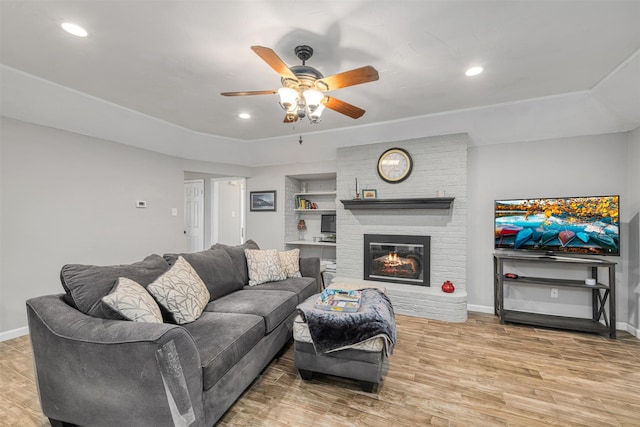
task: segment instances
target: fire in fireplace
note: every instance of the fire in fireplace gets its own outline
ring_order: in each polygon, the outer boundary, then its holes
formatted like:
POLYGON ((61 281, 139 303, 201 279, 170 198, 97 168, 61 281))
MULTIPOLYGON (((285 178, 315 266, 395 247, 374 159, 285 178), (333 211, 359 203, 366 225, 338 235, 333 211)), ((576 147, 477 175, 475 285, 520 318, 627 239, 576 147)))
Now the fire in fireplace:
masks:
POLYGON ((390 235, 380 235, 364 234, 364 279, 426 286, 430 286, 430 236, 390 235))

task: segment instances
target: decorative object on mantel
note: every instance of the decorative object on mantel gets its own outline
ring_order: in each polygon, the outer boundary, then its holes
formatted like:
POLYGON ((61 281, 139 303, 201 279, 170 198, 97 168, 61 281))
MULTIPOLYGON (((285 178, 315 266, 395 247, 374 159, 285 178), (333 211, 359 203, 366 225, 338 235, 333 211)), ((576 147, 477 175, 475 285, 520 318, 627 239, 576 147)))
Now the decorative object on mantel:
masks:
POLYGON ((407 179, 411 173, 413 166, 413 161, 411 155, 405 150, 401 148, 392 148, 385 151, 378 160, 377 168, 379 176, 385 181, 392 184, 399 183, 407 179))
POLYGON ((391 199, 383 199, 341 200, 345 209, 430 209, 451 209, 454 198, 452 197, 446 197, 442 198, 413 198, 391 199))
POLYGON ((299 232, 299 240, 304 240, 304 233, 306 230, 306 224, 304 219, 300 219, 297 225, 297 228, 299 232))
POLYGON ((448 293, 453 293, 455 289, 455 288, 452 282, 448 280, 446 281, 445 281, 441 287, 443 292, 448 293))
POLYGON ((376 199, 377 197, 377 190, 375 189, 363 189, 362 192, 362 198, 365 199, 376 199))
POLYGON ((358 186, 358 181, 356 176, 355 181, 355 193, 354 200, 360 200, 360 194, 358 186))

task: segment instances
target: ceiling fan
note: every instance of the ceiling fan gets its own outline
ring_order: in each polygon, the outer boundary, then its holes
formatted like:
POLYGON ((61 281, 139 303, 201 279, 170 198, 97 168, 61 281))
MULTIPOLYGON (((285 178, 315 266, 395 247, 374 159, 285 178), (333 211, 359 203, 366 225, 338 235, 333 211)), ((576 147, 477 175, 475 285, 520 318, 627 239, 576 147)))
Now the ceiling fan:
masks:
POLYGON ((325 93, 333 90, 378 80, 379 76, 377 70, 371 66, 366 66, 326 77, 316 69, 306 65, 306 61, 313 55, 313 49, 305 44, 295 48, 295 54, 302 61, 302 65, 288 67, 272 49, 260 46, 252 46, 251 49, 281 76, 282 87, 276 90, 232 92, 222 92, 222 96, 239 96, 277 94, 280 96, 280 105, 285 111, 284 123, 292 123, 307 116, 312 124, 320 122, 322 112, 325 107, 355 119, 361 117, 366 111, 325 93))

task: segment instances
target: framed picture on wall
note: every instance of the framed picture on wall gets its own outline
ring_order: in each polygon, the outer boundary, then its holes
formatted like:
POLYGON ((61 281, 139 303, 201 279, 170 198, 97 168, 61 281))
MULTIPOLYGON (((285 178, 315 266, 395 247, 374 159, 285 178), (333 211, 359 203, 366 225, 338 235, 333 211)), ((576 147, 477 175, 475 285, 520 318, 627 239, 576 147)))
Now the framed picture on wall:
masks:
POLYGON ((363 189, 362 192, 362 198, 365 199, 376 199, 377 197, 377 190, 375 189, 363 189))
POLYGON ((250 192, 250 211, 259 211, 276 212, 276 191, 274 190, 272 191, 260 191, 250 192))

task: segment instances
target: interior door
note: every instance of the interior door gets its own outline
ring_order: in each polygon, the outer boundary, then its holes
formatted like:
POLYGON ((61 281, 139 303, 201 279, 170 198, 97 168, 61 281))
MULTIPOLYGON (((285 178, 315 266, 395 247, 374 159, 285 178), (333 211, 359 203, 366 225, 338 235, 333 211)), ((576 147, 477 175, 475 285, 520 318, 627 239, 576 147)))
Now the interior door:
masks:
POLYGON ((204 249, 204 179, 198 179, 196 180, 188 180, 184 182, 185 192, 185 234, 187 242, 187 252, 196 252, 204 249))
POLYGON ((243 178, 225 178, 223 179, 212 179, 212 211, 213 215, 212 236, 212 243, 221 243, 232 245, 243 243, 245 239, 245 196, 246 180, 243 178))

